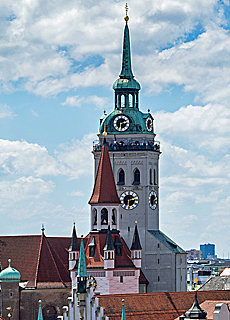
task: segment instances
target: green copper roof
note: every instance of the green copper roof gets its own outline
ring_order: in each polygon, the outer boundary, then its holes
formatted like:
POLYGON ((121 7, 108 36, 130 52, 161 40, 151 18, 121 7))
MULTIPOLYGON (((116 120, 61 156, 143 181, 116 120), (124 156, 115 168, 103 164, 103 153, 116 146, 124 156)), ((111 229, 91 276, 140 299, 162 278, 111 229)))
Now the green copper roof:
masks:
POLYGON ((11 267, 11 261, 9 258, 8 262, 9 260, 9 266, 5 269, 0 272, 0 281, 5 281, 3 282, 12 281, 20 281, 20 276, 21 278, 20 272, 15 269, 16 268, 11 267))
POLYGON ((39 307, 38 316, 37 320, 43 320, 42 310, 41 303, 43 301, 39 300, 39 307))
POLYGON ((113 87, 114 90, 119 89, 132 89, 139 90, 142 88, 141 87, 138 81, 134 79, 134 76, 132 71, 131 62, 130 38, 129 34, 129 30, 127 22, 126 23, 124 31, 123 48, 122 65, 122 69, 118 79, 114 82, 113 87))
POLYGON ((122 69, 120 74, 119 77, 125 79, 133 78, 134 77, 132 72, 131 63, 131 58, 130 45, 130 41, 128 24, 127 21, 125 27, 124 31, 123 48, 122 67, 122 69))
POLYGON ((123 301, 122 307, 122 311, 121 320, 126 320, 126 315, 124 303, 125 300, 123 298, 122 303, 123 301))
POLYGON ((85 257, 84 248, 83 239, 81 239, 80 252, 79 256, 78 269, 77 276, 80 277, 87 277, 87 273, 85 257))
POLYGON ((186 253, 185 251, 172 240, 166 235, 161 231, 159 230, 148 230, 148 232, 155 236, 155 237, 167 247, 171 250, 176 253, 186 253))

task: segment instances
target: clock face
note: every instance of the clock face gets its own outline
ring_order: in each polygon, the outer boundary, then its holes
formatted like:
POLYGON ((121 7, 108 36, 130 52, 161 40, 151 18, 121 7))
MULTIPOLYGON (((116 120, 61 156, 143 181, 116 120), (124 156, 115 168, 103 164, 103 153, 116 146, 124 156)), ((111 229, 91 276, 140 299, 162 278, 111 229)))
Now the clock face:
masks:
POLYGON ((93 287, 93 291, 95 291, 97 287, 97 282, 95 278, 93 276, 89 275, 88 274, 87 281, 87 288, 93 287))
POLYGON ((152 190, 149 194, 149 205, 152 210, 155 210, 157 206, 157 202, 158 198, 157 200, 157 195, 156 191, 152 190))
POLYGON ((148 117, 146 120, 146 127, 149 132, 151 132, 153 129, 153 121, 151 117, 148 117))
POLYGON ((129 118, 124 115, 118 115, 120 116, 116 116, 113 122, 114 127, 117 131, 121 132, 126 131, 129 127, 129 122, 130 124, 129 118))
POLYGON ((137 207, 137 206, 139 202, 139 198, 137 194, 135 192, 131 191, 125 191, 127 192, 123 192, 120 197, 121 203, 121 207, 127 210, 131 210, 137 207))

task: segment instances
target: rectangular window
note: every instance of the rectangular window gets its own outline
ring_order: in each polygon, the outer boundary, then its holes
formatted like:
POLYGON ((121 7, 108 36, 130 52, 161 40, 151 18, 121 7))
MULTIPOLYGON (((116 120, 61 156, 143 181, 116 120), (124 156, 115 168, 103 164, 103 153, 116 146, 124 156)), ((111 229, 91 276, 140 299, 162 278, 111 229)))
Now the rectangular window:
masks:
POLYGON ((120 282, 123 283, 123 276, 120 276, 120 282))
POLYGON ((9 292, 9 297, 12 298, 13 296, 13 292, 9 292))

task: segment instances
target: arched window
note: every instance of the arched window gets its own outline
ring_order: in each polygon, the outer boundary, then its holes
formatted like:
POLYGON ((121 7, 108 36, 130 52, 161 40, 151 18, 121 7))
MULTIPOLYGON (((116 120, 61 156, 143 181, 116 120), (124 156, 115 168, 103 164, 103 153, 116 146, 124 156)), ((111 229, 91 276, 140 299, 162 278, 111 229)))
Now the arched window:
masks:
POLYGON ((56 320, 57 318, 57 312, 55 307, 51 305, 48 305, 46 306, 42 309, 43 317, 44 320, 56 320))
POLYGON ((125 96, 123 93, 121 96, 121 107, 125 107, 125 96))
POLYGON ((133 185, 139 185, 140 183, 140 173, 139 169, 136 168, 134 171, 134 178, 133 185))
POLYGON ((154 168, 154 185, 157 185, 157 181, 156 170, 154 168))
POLYGON ((117 217, 117 212, 115 208, 113 208, 112 211, 112 225, 116 225, 117 217))
POLYGON ((97 209, 94 209, 93 212, 93 225, 97 225, 97 209))
POLYGON ((149 182, 152 186, 152 169, 150 167, 149 176, 149 182))
POLYGON ((125 183, 125 173, 123 169, 120 169, 118 175, 118 183, 116 184, 120 185, 124 185, 125 183))
POLYGON ((108 210, 105 208, 104 207, 101 211, 101 225, 107 225, 108 223, 108 210))

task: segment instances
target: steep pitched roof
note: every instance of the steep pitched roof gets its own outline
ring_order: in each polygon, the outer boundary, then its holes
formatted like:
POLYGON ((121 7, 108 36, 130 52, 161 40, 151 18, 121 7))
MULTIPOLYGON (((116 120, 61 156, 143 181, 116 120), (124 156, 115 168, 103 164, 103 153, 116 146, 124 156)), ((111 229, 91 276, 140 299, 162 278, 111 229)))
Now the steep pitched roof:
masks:
POLYGON ((12 264, 21 273, 21 282, 28 282, 26 287, 43 287, 48 286, 63 287, 72 285, 68 269, 68 250, 71 239, 68 237, 47 237, 43 235, 28 235, 26 236, 0 236, 0 259, 3 268, 6 268, 8 263, 8 259, 11 258, 12 264))
POLYGON ((203 310, 200 306, 198 302, 197 295, 197 290, 195 293, 195 298, 193 304, 189 310, 184 313, 185 317, 189 319, 206 319, 207 313, 207 312, 203 310))
POLYGON ((137 227, 137 223, 136 222, 135 227, 133 238, 131 249, 132 250, 141 250, 142 248, 140 242, 139 235, 137 227))
POLYGON ((106 238, 106 242, 104 248, 104 250, 113 250, 115 249, 113 243, 113 241, 110 229, 110 225, 108 225, 107 235, 106 238))
MULTIPOLYGON (((194 300, 194 292, 156 292, 158 293, 134 294, 127 294, 105 295, 98 296, 99 298, 99 305, 104 307, 104 315, 109 317, 110 320, 121 320, 121 299, 125 299, 125 307, 127 319, 132 320, 146 319, 157 320, 172 320, 183 314, 187 310, 190 308, 194 300)), ((230 296, 230 290, 224 290, 220 291, 208 291, 198 292, 198 298, 200 303, 201 303, 207 300, 229 300, 230 296)))
POLYGON ((72 234, 71 243, 69 249, 69 251, 78 251, 79 249, 78 241, 77 240, 77 236, 76 232, 75 223, 74 224, 72 234))
POLYGON ((80 277, 87 277, 87 271, 86 266, 85 255, 84 248, 83 239, 81 239, 80 251, 78 265, 78 269, 77 276, 80 277))
POLYGON ((97 204, 101 203, 112 204, 120 204, 120 200, 118 196, 115 184, 112 168, 109 155, 108 149, 107 145, 102 147, 101 155, 97 171, 94 187, 92 195, 89 201, 89 204, 97 204))

